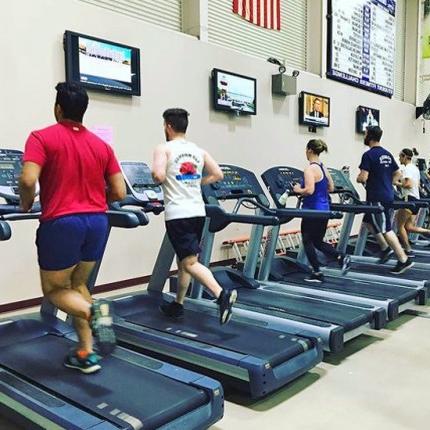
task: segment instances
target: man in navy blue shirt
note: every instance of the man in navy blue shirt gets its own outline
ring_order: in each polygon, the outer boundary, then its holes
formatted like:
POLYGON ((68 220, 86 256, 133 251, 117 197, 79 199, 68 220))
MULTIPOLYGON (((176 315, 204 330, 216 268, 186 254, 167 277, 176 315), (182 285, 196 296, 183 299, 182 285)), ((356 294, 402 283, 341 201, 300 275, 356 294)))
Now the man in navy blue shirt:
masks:
POLYGON ((383 213, 379 214, 366 214, 363 221, 368 229, 375 237, 381 248, 381 255, 380 262, 383 263, 387 262, 393 251, 398 259, 398 263, 390 272, 398 275, 413 266, 412 260, 408 258, 391 226, 392 210, 390 206, 394 200, 394 193, 393 182, 397 181, 401 178, 401 173, 397 164, 392 154, 381 146, 380 142, 382 135, 382 129, 378 126, 369 126, 366 131, 364 142, 370 149, 364 153, 359 167, 360 173, 357 178, 357 182, 365 185, 367 197, 366 198, 367 202, 371 204, 381 204, 385 209, 383 213))

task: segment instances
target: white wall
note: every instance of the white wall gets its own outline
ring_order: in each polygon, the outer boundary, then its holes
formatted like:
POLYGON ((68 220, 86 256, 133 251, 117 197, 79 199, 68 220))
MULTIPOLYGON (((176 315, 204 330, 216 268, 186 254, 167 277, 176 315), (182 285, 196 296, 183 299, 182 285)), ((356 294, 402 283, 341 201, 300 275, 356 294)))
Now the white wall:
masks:
MULTIPOLYGON (((167 107, 181 106, 191 112, 189 138, 208 149, 221 162, 236 163, 259 173, 273 165, 286 164, 301 167, 305 164, 304 147, 311 135, 306 128, 298 125, 297 97, 271 98, 270 77, 277 69, 266 62, 223 48, 201 42, 189 36, 166 30, 74 0, 16 0, 2 3, 0 50, 2 57, 0 76, 2 85, 0 126, 1 146, 21 149, 30 130, 43 127, 53 121, 52 112, 55 83, 65 78, 61 35, 68 29, 140 47, 142 60, 142 97, 132 99, 92 93, 86 125, 112 125, 115 131, 115 148, 120 159, 150 160, 153 147, 163 140, 161 112, 167 107), (258 116, 238 118, 211 111, 209 97, 209 75, 213 66, 256 77, 258 81, 258 116)), ((415 146, 428 157, 427 136, 422 135, 421 128, 413 122, 415 108, 411 105, 389 99, 302 72, 299 78, 299 89, 331 96, 332 120, 330 128, 318 131, 317 135, 327 141, 330 149, 326 164, 338 167, 351 164, 354 175, 363 150, 360 137, 354 134, 355 109, 360 104, 380 108, 385 145, 395 153, 405 146, 415 146)), ((113 231, 98 283, 106 283, 150 274, 164 231, 162 218, 158 217, 147 227, 135 231, 113 231)), ((13 238, 0 246, 0 259, 3 268, 0 295, 0 303, 40 296, 34 245, 35 222, 13 224, 13 238)), ((214 260, 226 257, 219 252, 219 241, 240 231, 237 227, 232 227, 219 235, 214 260)))

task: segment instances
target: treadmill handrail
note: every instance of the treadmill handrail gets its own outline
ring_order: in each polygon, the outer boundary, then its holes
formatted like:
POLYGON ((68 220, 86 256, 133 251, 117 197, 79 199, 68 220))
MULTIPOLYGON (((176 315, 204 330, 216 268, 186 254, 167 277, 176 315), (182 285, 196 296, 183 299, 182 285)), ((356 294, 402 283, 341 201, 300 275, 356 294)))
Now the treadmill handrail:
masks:
POLYGON ((126 210, 108 210, 107 213, 109 219, 109 223, 111 227, 134 228, 142 225, 140 219, 135 212, 126 210))
MULTIPOLYGON (((149 223, 149 219, 145 212, 144 211, 140 209, 136 209, 128 207, 127 208, 123 207, 122 202, 114 202, 109 205, 109 207, 108 216, 110 211, 115 212, 128 212, 133 214, 138 218, 140 227, 141 226, 145 226, 149 223)), ((129 204, 128 202, 127 205, 129 204)))
POLYGON ((275 216, 239 214, 234 214, 226 212, 223 208, 217 205, 209 204, 205 204, 206 216, 210 219, 209 226, 209 232, 214 233, 222 230, 232 223, 249 224, 265 226, 272 226, 279 225, 280 219, 275 216))
POLYGON ((397 200, 390 203, 383 204, 383 207, 397 210, 398 209, 415 209, 417 206, 414 201, 412 204, 412 202, 398 201, 397 200))
POLYGON ((331 203, 330 208, 334 210, 346 213, 351 213, 358 214, 362 213, 367 214, 371 214, 382 213, 384 209, 382 205, 353 204, 331 203))

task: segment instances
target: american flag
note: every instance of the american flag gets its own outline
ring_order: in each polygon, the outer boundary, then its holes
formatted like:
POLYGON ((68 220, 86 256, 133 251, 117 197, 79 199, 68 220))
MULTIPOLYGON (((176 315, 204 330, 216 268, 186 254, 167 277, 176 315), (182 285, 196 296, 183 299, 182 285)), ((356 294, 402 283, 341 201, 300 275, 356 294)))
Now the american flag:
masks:
POLYGON ((270 29, 281 30, 280 0, 233 0, 233 12, 238 14, 250 22, 259 26, 270 29))

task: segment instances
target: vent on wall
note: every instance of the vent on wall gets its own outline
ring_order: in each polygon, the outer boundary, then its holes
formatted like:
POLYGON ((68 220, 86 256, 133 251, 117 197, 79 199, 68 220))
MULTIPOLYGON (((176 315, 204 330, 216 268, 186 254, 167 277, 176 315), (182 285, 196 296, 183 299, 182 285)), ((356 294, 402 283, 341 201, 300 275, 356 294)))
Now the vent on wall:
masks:
POLYGON ((266 59, 270 57, 285 59, 288 66, 301 70, 306 70, 307 11, 307 0, 295 0, 281 1, 281 31, 269 30, 252 24, 232 12, 232 0, 209 0, 208 5, 209 11, 208 24, 209 41, 213 43, 266 59))
POLYGON ((172 30, 181 31, 181 24, 182 20, 181 9, 182 0, 79 0, 79 1, 103 8, 115 12, 119 13, 172 30))

